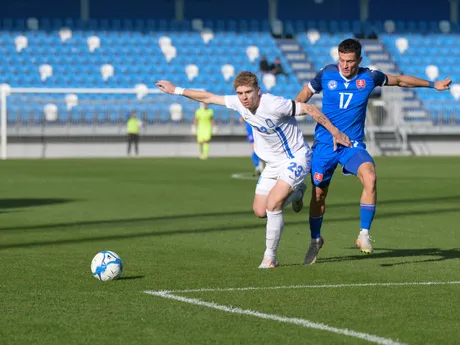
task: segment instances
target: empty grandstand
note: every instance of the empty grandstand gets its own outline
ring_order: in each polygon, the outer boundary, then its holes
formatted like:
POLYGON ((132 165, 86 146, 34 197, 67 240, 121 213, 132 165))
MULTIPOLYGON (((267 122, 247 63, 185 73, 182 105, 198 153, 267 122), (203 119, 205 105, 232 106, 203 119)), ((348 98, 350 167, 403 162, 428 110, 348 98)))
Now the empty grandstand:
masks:
MULTIPOLYGON (((454 139, 460 131, 460 84, 455 84, 460 59, 458 13, 453 1, 442 0, 435 5, 423 0, 425 10, 409 17, 368 1, 353 1, 346 6, 340 1, 306 1, 301 5, 293 1, 263 1, 245 4, 247 11, 240 13, 242 2, 222 2, 222 8, 209 10, 209 1, 163 1, 155 6, 155 11, 138 0, 119 8, 106 1, 82 2, 64 9, 60 3, 49 0, 19 10, 12 5, 7 5, 0 19, 0 91, 2 106, 2 156, 54 156, 49 152, 36 148, 57 143, 116 143, 124 140, 124 128, 128 112, 135 110, 144 122, 143 137, 154 144, 164 140, 188 142, 196 104, 184 98, 169 98, 157 93, 154 87, 155 80, 167 78, 184 87, 206 89, 219 94, 233 94, 232 79, 240 70, 247 70, 259 73, 262 89, 291 99, 324 65, 337 62, 337 45, 343 38, 356 37, 361 39, 364 49, 363 65, 379 69, 387 73, 416 75, 429 80, 451 77, 455 80, 450 92, 440 93, 425 89, 376 90, 374 97, 369 104, 367 142, 375 154, 429 154, 438 153, 429 140, 441 141, 454 139), (259 70, 259 60, 264 55, 270 62, 279 57, 288 75, 262 74, 259 70), (55 7, 55 13, 43 10, 42 6, 55 7)), ((215 107, 215 115, 220 128, 216 141, 231 142, 240 140, 244 132, 235 113, 224 108, 215 107)), ((304 118, 301 122, 305 135, 311 135, 314 123, 304 118)), ((320 107, 322 98, 319 94, 312 100, 320 107)), ((73 155, 70 151, 59 151, 56 156, 73 155)), ((227 154, 238 154, 238 149, 228 149, 227 154)), ((181 150, 173 150, 171 155, 182 154, 181 150)))

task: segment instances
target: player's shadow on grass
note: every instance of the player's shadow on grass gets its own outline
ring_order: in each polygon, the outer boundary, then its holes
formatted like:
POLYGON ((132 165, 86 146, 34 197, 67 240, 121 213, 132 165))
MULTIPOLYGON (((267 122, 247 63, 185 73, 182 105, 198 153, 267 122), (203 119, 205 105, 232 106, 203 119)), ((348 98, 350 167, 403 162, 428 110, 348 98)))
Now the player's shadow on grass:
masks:
POLYGON ((120 280, 131 280, 142 279, 146 276, 142 275, 133 275, 131 276, 121 276, 121 277, 117 279, 120 280))
MULTIPOLYGON (((437 262, 447 260, 456 259, 460 259, 460 248, 447 249, 433 248, 405 249, 379 248, 374 247, 374 253, 370 255, 363 254, 328 258, 322 258, 317 262, 327 263, 360 260, 373 260, 397 258, 404 258, 404 261, 388 263, 381 263, 380 267, 391 267, 401 265, 419 263, 437 262), (414 259, 418 257, 429 257, 422 259, 414 259)), ((352 249, 356 251, 358 249, 354 248, 352 249)))
MULTIPOLYGON (((217 232, 230 231, 253 230, 264 228, 264 222, 255 218, 253 222, 240 225, 224 225, 219 227, 213 226, 206 228, 194 229, 189 227, 174 229, 163 230, 154 223, 158 221, 168 220, 189 219, 220 218, 221 224, 230 224, 222 217, 251 216, 253 215, 252 209, 246 211, 224 212, 217 212, 201 214, 194 214, 172 215, 156 217, 129 218, 78 222, 37 225, 31 225, 15 227, 8 227, 0 228, 0 231, 31 230, 68 230, 74 228, 80 229, 87 227, 94 231, 93 227, 102 227, 106 226, 111 230, 111 225, 124 226, 129 227, 144 222, 146 228, 156 230, 149 230, 141 232, 116 234, 112 232, 102 235, 103 229, 99 228, 99 235, 92 235, 88 237, 70 239, 68 238, 53 240, 28 242, 7 244, 0 244, 0 250, 18 248, 36 247, 50 245, 88 243, 88 242, 142 238, 156 237, 161 236, 196 235, 217 232)), ((443 207, 435 208, 431 207, 430 210, 411 210, 409 213, 403 210, 401 211, 381 212, 376 215, 377 219, 381 218, 412 217, 420 215, 451 213, 459 213, 460 207, 453 207, 449 208, 443 207)), ((328 219, 329 224, 335 223, 340 224, 345 221, 359 220, 359 215, 347 215, 340 217, 336 217, 328 219)), ((302 217, 297 221, 287 221, 286 226, 296 225, 307 226, 308 221, 302 217)), ((460 196, 453 196, 440 198, 445 200, 460 199, 460 196)), ((414 203, 421 200, 419 199, 399 201, 406 203, 410 201, 414 203)), ((431 198, 424 201, 430 200, 432 205, 433 201, 431 198)))
POLYGON ((54 198, 8 198, 6 199, 0 199, 0 212, 9 212, 7 210, 39 206, 45 206, 49 205, 66 203, 76 201, 72 199, 54 198))
MULTIPOLYGON (((183 214, 178 214, 154 217, 124 218, 63 223, 36 225, 31 225, 12 227, 0 227, 0 231, 10 231, 19 230, 23 231, 32 230, 51 230, 55 229, 59 230, 85 227, 102 226, 109 226, 113 224, 119 225, 124 224, 128 226, 144 222, 157 222, 161 221, 187 219, 191 220, 195 219, 216 218, 228 216, 232 217, 243 216, 254 216, 253 210, 246 210, 244 211, 218 212, 183 214)), ((409 213, 405 211, 386 213, 378 212, 375 219, 382 218, 388 218, 400 216, 406 216, 421 215, 437 213, 448 213, 460 211, 460 207, 453 207, 449 208, 430 209, 430 211, 422 210, 413 210, 409 213)), ((394 200, 385 200, 379 201, 379 205, 389 204, 393 205, 401 203, 404 204, 409 203, 413 204, 422 203, 429 203, 431 206, 434 202, 445 201, 459 201, 460 205, 460 195, 456 195, 437 198, 421 198, 394 200)), ((333 218, 328 218, 329 223, 354 220, 359 220, 359 215, 346 216, 333 218)), ((48 204, 60 202, 69 202, 75 200, 69 199, 21 199, 24 200, 43 200, 43 205, 46 205, 46 200, 48 200, 48 204)), ((356 207, 357 203, 353 202, 352 203, 330 204, 329 209, 349 207, 356 207)), ((286 222, 286 224, 305 224, 305 220, 293 222, 286 222)), ((17 200, 15 199, 2 199, 5 200, 17 200)), ((303 212, 307 213, 307 207, 303 212)), ((1 209, 1 199, 0 200, 0 211, 1 209)), ((32 202, 29 202, 31 207, 32 202)))

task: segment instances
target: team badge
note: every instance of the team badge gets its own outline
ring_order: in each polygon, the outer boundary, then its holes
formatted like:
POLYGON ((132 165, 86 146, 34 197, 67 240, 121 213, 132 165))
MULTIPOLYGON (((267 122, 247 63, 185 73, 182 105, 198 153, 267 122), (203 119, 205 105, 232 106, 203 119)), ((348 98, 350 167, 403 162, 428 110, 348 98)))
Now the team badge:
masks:
POLYGON ((335 89, 337 86, 337 82, 334 80, 330 80, 328 83, 328 88, 331 90, 335 89))
POLYGON ((360 79, 356 81, 356 85, 359 90, 361 90, 365 88, 366 86, 366 81, 362 79, 360 79))
POLYGON ((315 172, 314 175, 314 180, 320 182, 323 180, 323 174, 322 174, 315 172))

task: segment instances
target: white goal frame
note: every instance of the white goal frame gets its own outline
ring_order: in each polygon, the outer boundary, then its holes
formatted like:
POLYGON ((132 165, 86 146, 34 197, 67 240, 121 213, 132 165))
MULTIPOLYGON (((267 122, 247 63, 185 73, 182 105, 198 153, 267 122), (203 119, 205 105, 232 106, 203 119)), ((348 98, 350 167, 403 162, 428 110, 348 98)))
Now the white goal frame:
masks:
MULTIPOLYGON (((37 94, 44 93, 67 94, 75 93, 76 94, 129 94, 136 95, 140 92, 134 88, 37 88, 32 87, 28 88, 20 87, 10 87, 5 84, 0 85, 0 159, 5 160, 7 157, 8 134, 7 107, 8 96, 12 94, 37 94)), ((153 94, 161 94, 162 92, 157 89, 147 89, 142 92, 146 95, 153 94)))

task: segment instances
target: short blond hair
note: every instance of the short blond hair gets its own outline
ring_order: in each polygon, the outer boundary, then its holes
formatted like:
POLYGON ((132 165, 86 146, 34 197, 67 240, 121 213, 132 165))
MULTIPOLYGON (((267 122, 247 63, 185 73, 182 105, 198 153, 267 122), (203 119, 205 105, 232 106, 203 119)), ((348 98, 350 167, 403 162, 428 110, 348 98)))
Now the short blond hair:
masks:
POLYGON ((233 83, 233 86, 235 90, 240 86, 245 86, 257 88, 259 87, 258 81, 258 77, 253 73, 248 71, 241 71, 236 77, 233 83))

